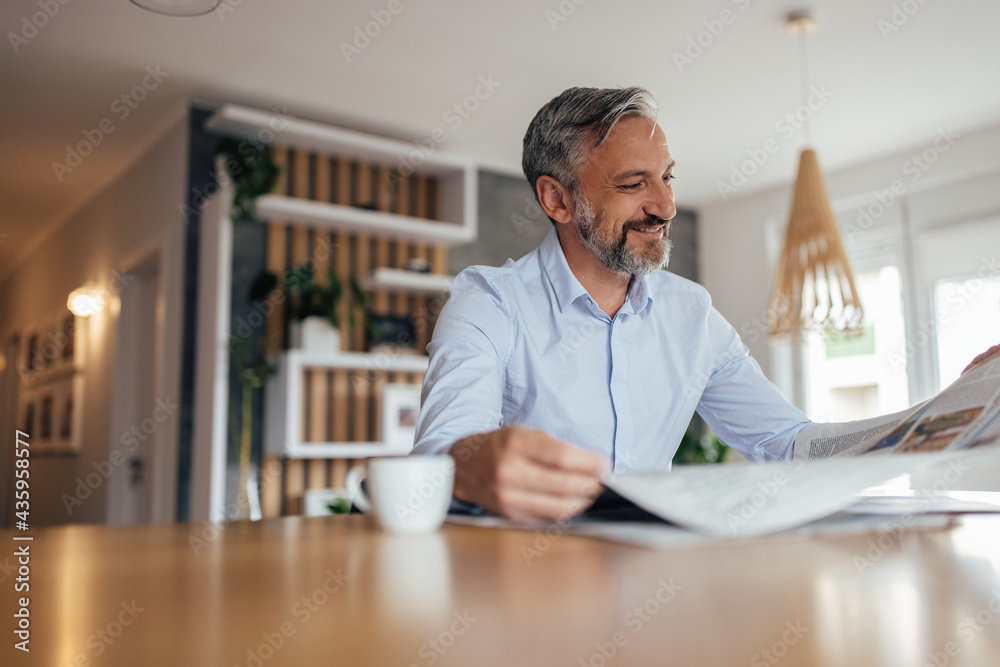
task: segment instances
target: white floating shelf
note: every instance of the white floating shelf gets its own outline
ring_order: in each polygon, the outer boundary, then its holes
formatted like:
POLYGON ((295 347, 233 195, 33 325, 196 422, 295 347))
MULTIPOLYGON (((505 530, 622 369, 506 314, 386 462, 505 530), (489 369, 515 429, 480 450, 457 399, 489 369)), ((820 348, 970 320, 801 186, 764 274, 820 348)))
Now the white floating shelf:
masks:
POLYGON ((371 276, 365 276, 359 280, 360 286, 365 290, 388 289, 423 294, 432 294, 437 295, 448 291, 455 276, 449 275, 434 274, 382 267, 375 270, 371 276))
POLYGON ((205 123, 205 129, 212 132, 252 138, 263 143, 278 143, 297 148, 314 150, 358 160, 385 163, 387 167, 397 163, 414 164, 418 162, 409 158, 410 152, 419 151, 422 157, 415 166, 418 173, 443 176, 472 167, 472 163, 464 159, 435 152, 428 155, 415 143, 395 140, 293 117, 279 110, 267 111, 234 104, 224 104, 205 123))
POLYGON ((302 350, 289 350, 278 356, 279 367, 283 362, 290 367, 307 368, 317 368, 407 372, 425 372, 428 367, 428 359, 427 355, 407 354, 389 354, 350 352, 333 353, 302 350))
POLYGON ((426 372, 428 365, 428 356, 401 354, 337 353, 312 352, 303 350, 289 350, 276 357, 277 371, 266 383, 264 447, 268 455, 289 458, 357 458, 405 454, 410 450, 375 442, 303 442, 301 421, 302 407, 302 370, 316 368, 419 373, 426 372))
POLYGON ((392 169, 412 170, 417 174, 435 176, 440 184, 439 211, 442 220, 438 222, 346 206, 278 196, 264 196, 257 200, 258 216, 336 229, 342 229, 415 241, 450 245, 473 242, 477 235, 477 171, 473 161, 434 152, 429 154, 415 143, 398 141, 291 117, 286 114, 228 104, 219 108, 205 123, 206 131, 249 138, 266 143, 274 142, 300 149, 317 151, 353 160, 373 162, 392 169))
POLYGON ((310 458, 363 458, 387 456, 396 456, 408 454, 411 448, 407 447, 391 446, 383 443, 373 442, 308 442, 298 444, 293 448, 280 452, 280 456, 293 459, 310 458))
POLYGON ((444 222, 437 222, 396 214, 279 195, 266 195, 256 199, 257 218, 301 223, 322 228, 372 234, 411 241, 449 245, 469 243, 475 240, 477 232, 474 225, 461 225, 444 222))

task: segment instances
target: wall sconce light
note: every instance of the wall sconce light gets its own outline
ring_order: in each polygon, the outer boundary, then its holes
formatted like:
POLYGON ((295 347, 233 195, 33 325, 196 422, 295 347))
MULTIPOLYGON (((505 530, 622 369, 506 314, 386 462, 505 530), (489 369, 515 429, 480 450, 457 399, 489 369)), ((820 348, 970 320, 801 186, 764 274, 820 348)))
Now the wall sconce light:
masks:
POLYGON ((70 293, 67 302, 67 306, 72 313, 76 316, 86 318, 98 313, 103 309, 105 302, 102 292, 93 283, 88 283, 70 293))
POLYGON ((219 6, 221 0, 130 0, 134 5, 155 13, 170 16, 196 16, 209 13, 219 6))

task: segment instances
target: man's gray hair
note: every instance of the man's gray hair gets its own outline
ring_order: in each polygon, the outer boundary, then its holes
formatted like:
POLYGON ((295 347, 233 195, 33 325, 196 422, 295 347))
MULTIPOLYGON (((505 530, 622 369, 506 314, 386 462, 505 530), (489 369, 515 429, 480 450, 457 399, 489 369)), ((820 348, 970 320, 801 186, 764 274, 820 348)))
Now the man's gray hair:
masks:
POLYGON ((551 176, 575 194, 579 185, 578 168, 588 152, 600 146, 618 121, 628 116, 643 116, 655 120, 657 113, 657 103, 648 90, 638 87, 608 89, 574 87, 566 90, 542 107, 531 121, 524 137, 522 163, 523 171, 537 198, 536 182, 541 175, 551 176))

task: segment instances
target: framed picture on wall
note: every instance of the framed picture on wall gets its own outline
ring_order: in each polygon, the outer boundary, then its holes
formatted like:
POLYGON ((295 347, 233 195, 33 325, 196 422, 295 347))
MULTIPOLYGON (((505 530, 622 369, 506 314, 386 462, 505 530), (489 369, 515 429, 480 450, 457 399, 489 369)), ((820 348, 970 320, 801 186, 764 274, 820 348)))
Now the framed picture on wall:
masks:
POLYGON ((412 384, 388 384, 383 388, 382 403, 383 442, 390 448, 397 450, 407 450, 412 448, 415 436, 417 416, 419 412, 421 386, 412 384))
POLYGON ((21 353, 18 364, 18 368, 22 379, 29 380, 45 369, 44 360, 40 351, 40 346, 41 334, 37 328, 31 328, 26 330, 22 338, 21 353))
POLYGON ((37 435, 40 440, 48 441, 52 439, 52 432, 54 396, 47 391, 42 393, 39 403, 39 414, 38 431, 37 435))
POLYGON ((35 402, 31 396, 22 401, 20 412, 20 419, 18 429, 30 436, 36 433, 35 424, 35 418, 37 407, 35 402))
POLYGON ((53 386, 53 434, 51 450, 61 452, 76 452, 80 450, 82 425, 83 377, 77 374, 58 381, 53 386))
POLYGON ((38 407, 38 419, 36 428, 36 432, 33 436, 32 445, 36 452, 47 452, 53 450, 53 427, 54 397, 51 388, 47 387, 40 391, 37 403, 38 407))
POLYGON ((74 374, 45 383, 37 388, 23 390, 19 406, 18 428, 29 435, 32 445, 32 451, 38 453, 74 453, 80 450, 83 415, 82 410, 84 380, 80 374, 74 374))
POLYGON ((49 369, 56 370, 64 369, 69 370, 75 367, 76 336, 75 328, 76 318, 67 309, 54 314, 47 319, 43 328, 45 335, 41 345, 41 351, 49 369))
POLYGON ((18 429, 30 436, 32 455, 45 453, 52 450, 52 413, 54 402, 51 387, 47 386, 35 389, 27 388, 23 384, 19 397, 18 422, 18 429))
POLYGON ((61 360, 64 365, 73 365, 76 349, 75 341, 76 333, 76 316, 68 312, 63 315, 61 327, 63 334, 66 338, 62 349, 61 360))
POLYGON ((83 369, 83 362, 76 317, 66 309, 61 309, 24 330, 17 363, 20 377, 27 385, 36 386, 48 382, 57 377, 83 369))

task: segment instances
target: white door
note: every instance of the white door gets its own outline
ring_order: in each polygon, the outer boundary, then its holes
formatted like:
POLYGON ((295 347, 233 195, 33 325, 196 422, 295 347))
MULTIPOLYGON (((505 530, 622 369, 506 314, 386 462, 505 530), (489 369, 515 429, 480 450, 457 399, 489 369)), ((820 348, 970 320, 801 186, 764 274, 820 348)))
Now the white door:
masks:
POLYGON ((157 299, 159 290, 160 270, 158 254, 125 271, 131 278, 120 294, 121 306, 118 323, 118 335, 113 393, 111 451, 120 451, 125 461, 117 466, 110 480, 107 515, 108 524, 146 523, 151 521, 153 479, 157 471, 153 469, 154 455, 158 440, 163 438, 163 425, 178 418, 177 409, 173 406, 171 397, 156 396, 157 378, 156 354, 161 333, 157 324, 157 299))

